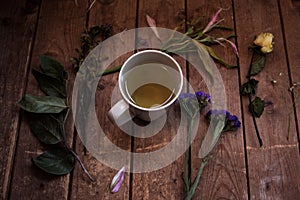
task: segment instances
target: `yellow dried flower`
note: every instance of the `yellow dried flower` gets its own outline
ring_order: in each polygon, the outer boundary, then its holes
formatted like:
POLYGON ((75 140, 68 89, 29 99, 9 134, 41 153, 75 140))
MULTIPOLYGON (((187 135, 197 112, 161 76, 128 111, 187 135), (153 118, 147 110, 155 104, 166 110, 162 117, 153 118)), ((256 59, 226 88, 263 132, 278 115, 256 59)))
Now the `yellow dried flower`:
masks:
POLYGON ((272 33, 260 33, 256 38, 254 42, 254 44, 261 47, 261 52, 265 53, 269 53, 273 51, 273 39, 274 37, 272 33))

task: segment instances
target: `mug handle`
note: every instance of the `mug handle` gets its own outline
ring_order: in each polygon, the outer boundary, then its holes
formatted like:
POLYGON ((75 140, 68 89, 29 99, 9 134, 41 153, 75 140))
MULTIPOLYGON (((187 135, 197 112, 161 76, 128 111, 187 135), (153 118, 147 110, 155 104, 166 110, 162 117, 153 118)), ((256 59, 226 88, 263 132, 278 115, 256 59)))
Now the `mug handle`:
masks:
POLYGON ((128 103, 126 103, 123 99, 119 101, 109 110, 108 115, 109 119, 115 123, 116 125, 121 126, 128 122, 129 121, 133 119, 131 118, 135 117, 131 115, 129 111, 129 107, 128 103))

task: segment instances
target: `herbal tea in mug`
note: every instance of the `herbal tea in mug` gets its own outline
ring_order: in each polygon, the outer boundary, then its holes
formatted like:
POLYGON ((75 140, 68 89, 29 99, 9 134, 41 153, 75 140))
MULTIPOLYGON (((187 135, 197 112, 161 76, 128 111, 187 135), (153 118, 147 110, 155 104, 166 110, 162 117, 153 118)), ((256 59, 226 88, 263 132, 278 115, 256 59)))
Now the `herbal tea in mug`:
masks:
POLYGON ((160 51, 154 50, 146 50, 137 53, 128 58, 122 67, 119 76, 119 88, 123 99, 116 103, 109 112, 109 116, 117 125, 121 125, 129 121, 133 117, 137 117, 146 121, 154 120, 162 116, 166 108, 173 104, 181 92, 183 84, 183 77, 181 69, 178 63, 169 55, 160 51))
POLYGON ((175 97, 174 93, 178 84, 176 84, 175 78, 178 73, 171 68, 165 65, 158 63, 149 63, 136 66, 131 70, 124 74, 125 80, 125 86, 128 96, 133 103, 141 107, 148 108, 152 108, 161 106, 166 104, 175 97))

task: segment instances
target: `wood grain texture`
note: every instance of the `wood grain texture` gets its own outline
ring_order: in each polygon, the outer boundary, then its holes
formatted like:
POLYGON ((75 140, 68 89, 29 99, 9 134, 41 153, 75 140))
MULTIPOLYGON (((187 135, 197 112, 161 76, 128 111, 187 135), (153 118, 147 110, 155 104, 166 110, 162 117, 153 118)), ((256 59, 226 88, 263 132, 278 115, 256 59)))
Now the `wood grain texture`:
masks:
MULTIPOLYGON (((184 155, 168 166, 156 171, 145 173, 125 174, 125 179, 118 194, 111 194, 108 187, 117 170, 103 164, 87 151, 78 136, 73 139, 74 125, 71 114, 66 125, 68 143, 73 146, 85 165, 96 181, 91 183, 77 163, 73 172, 69 175, 59 177, 44 173, 32 164, 30 159, 38 155, 48 148, 37 140, 30 131, 26 114, 16 106, 16 102, 26 93, 44 95, 39 89, 30 69, 38 67, 38 54, 47 54, 60 61, 69 71, 69 93, 75 78, 69 58, 77 55, 75 48, 80 48, 80 34, 88 27, 108 23, 112 25, 114 34, 137 27, 148 27, 145 17, 146 13, 156 20, 157 26, 172 29, 186 18, 190 20, 200 17, 201 26, 205 26, 215 12, 220 8, 224 9, 218 18, 225 18, 223 24, 229 27, 236 27, 236 40, 239 50, 239 59, 235 57, 229 45, 225 48, 218 45, 212 47, 226 61, 233 65, 237 64, 239 69, 227 70, 222 65, 217 64, 225 85, 228 110, 239 117, 242 122, 242 128, 236 132, 230 132, 223 134, 212 152, 212 158, 204 169, 200 182, 193 199, 299 199, 300 183, 299 129, 300 123, 300 86, 295 86, 293 97, 289 90, 293 83, 300 82, 300 40, 299 36, 300 4, 299 0, 181 0, 131 0, 127 1, 115 0, 63 0, 14 0, 0 2, 0 104, 1 108, 0 117, 1 132, 0 147, 0 199, 7 199, 177 199, 183 199, 183 182, 181 178, 184 168, 184 155), (275 36, 274 51, 267 55, 266 67, 256 78, 259 82, 257 95, 268 101, 272 101, 274 105, 266 107, 262 116, 256 120, 264 145, 259 147, 251 115, 248 110, 248 99, 240 96, 238 89, 240 85, 247 81, 246 75, 248 71, 252 54, 248 47, 259 32, 272 32, 275 36), (94 2, 87 15, 88 2, 94 2), (278 82, 273 85, 272 80, 278 82)), ((95 100, 98 120, 108 139, 122 149, 139 153, 153 152, 166 146, 175 135, 178 128, 180 112, 177 104, 168 111, 169 118, 160 132, 153 137, 144 139, 129 136, 107 119, 107 112, 120 97, 119 92, 114 100, 112 94, 118 80, 118 72, 101 78, 97 87, 95 100)), ((194 179, 201 162, 197 155, 208 126, 202 114, 197 135, 191 147, 191 175, 194 179)), ((185 66, 185 61, 175 56, 194 89, 208 91, 206 84, 192 65, 185 66)), ((115 60, 110 66, 122 64, 133 52, 129 52, 115 60)), ((124 164, 133 171, 136 163, 127 155, 124 164)), ((107 55, 116 55, 125 46, 113 46, 107 55)), ((217 36, 231 34, 220 29, 211 33, 217 36)), ((134 45, 136 38, 127 40, 127 45, 134 45)), ((101 152, 110 157, 110 152, 101 152)), ((149 164, 146 159, 143 165, 149 164)))
MULTIPOLYGON (((218 142, 211 153, 211 159, 204 169, 201 179, 195 194, 194 199, 247 199, 247 190, 246 169, 244 147, 244 141, 242 128, 235 132, 227 132, 222 134, 218 142)), ((231 1, 202 1, 201 3, 194 1, 188 1, 187 5, 188 13, 188 19, 191 20, 200 17, 200 26, 205 27, 211 18, 217 11, 220 7, 224 9, 219 16, 217 20, 224 19, 221 25, 228 27, 234 28, 233 11, 231 8, 231 1)), ((238 117, 242 121, 241 105, 239 91, 239 76, 238 69, 227 69, 219 63, 215 62, 223 80, 226 94, 226 102, 227 110, 238 117)), ((197 136, 191 148, 192 165, 192 179, 193 181, 201 164, 201 160, 198 155, 202 140, 207 132, 208 125, 204 116, 206 112, 204 112, 200 119, 200 125, 197 136)), ((226 47, 215 45, 212 47, 218 55, 228 63, 232 65, 237 65, 237 58, 229 44, 224 43, 226 47)), ((195 91, 207 91, 207 86, 200 75, 194 75, 198 73, 193 66, 189 66, 190 82, 195 91)), ((208 34, 218 37, 230 35, 233 31, 215 30, 208 34)), ((234 38, 230 40, 234 42, 234 38)))
MULTIPOLYGON (((133 174, 132 185, 132 199, 183 199, 183 183, 181 177, 184 165, 184 156, 182 156, 166 167, 155 171, 150 170, 148 173, 137 173, 133 174)), ((161 0, 149 1, 144 0, 139 1, 138 16, 138 27, 148 27, 146 20, 146 13, 154 19, 155 19, 158 27, 162 27, 170 29, 174 29, 181 21, 185 19, 184 2, 183 0, 171 0, 165 1, 161 0)), ((148 153, 163 149, 176 135, 179 128, 180 110, 179 111, 175 104, 167 113, 166 121, 163 125, 161 130, 157 132, 153 130, 158 127, 152 124, 159 123, 158 121, 151 122, 152 127, 145 129, 145 134, 153 131, 157 133, 149 138, 135 138, 133 151, 142 154, 146 159, 147 153, 148 153)), ((155 38, 144 38, 143 33, 137 37, 147 40, 153 45, 157 39, 155 38)), ((185 74, 185 64, 184 60, 177 58, 177 59, 185 74)), ((162 158, 156 161, 159 162, 163 162, 167 158, 162 158)), ((151 162, 146 160, 143 165, 147 166, 151 162)), ((140 164, 133 161, 133 168, 140 164)), ((171 158, 174 155, 164 155, 171 158)), ((181 32, 185 30, 177 30, 181 32)))
MULTIPOLYGON (((83 178, 84 175, 80 167, 76 167, 73 176, 71 198, 82 199, 129 199, 130 182, 130 177, 129 173, 125 173, 125 179, 118 193, 112 194, 109 190, 109 186, 114 176, 118 170, 105 165, 95 158, 88 151, 85 153, 84 147, 79 137, 76 138, 76 151, 84 158, 83 162, 96 180, 93 184, 87 178, 83 178)), ((116 92, 117 99, 113 99, 113 95, 112 95, 117 83, 119 72, 101 77, 96 92, 96 109, 98 121, 104 132, 111 142, 122 149, 129 152, 131 148, 131 138, 110 121, 107 114, 113 104, 111 102, 115 103, 121 98, 120 93, 116 92)), ((89 28, 96 25, 109 24, 113 26, 113 34, 117 34, 127 29, 135 28, 136 2, 135 0, 123 1, 117 1, 115 0, 108 4, 100 3, 103 1, 96 1, 90 11, 89 22, 89 28)), ((134 37, 128 41, 125 41, 124 45, 115 46, 112 41, 102 48, 108 48, 106 55, 100 55, 103 56, 115 56, 120 54, 124 50, 126 45, 134 48, 134 37), (110 48, 109 44, 113 45, 110 48)), ((122 64, 133 52, 128 52, 130 53, 121 56, 112 63, 109 67, 111 67, 122 64)), ((112 160, 116 159, 111 152, 106 152, 104 145, 101 154, 104 156, 110 156, 112 160)), ((128 170, 130 167, 130 156, 119 159, 124 159, 124 164, 128 170)))
MULTIPOLYGON (((285 36, 284 40, 285 42, 288 61, 291 77, 291 87, 296 84, 294 91, 293 89, 294 95, 294 101, 296 109, 298 124, 298 141, 300 137, 300 132, 299 128, 300 122, 300 106, 299 102, 300 98, 300 47, 299 49, 300 43, 300 34, 299 36, 300 27, 296 25, 300 19, 300 1, 289 0, 291 1, 279 1, 280 8, 282 19, 284 35, 285 36)), ((291 116, 293 113, 291 110, 290 112, 291 116)))
MULTIPOLYGON (((85 24, 85 9, 88 3, 83 1, 76 6, 74 1, 42 1, 36 38, 32 58, 31 66, 37 69, 39 65, 38 55, 43 54, 49 55, 61 62, 69 73, 69 84, 72 85, 74 78, 73 68, 70 61, 70 57, 76 54, 75 49, 79 44, 79 40, 81 32, 85 24)), ((10 194, 10 199, 53 199, 54 197, 58 199, 67 199, 69 187, 69 175, 59 177, 47 174, 36 167, 32 165, 31 159, 44 151, 47 147, 39 142, 30 131, 28 125, 28 120, 25 118, 22 122, 20 128, 20 134, 18 142, 11 189, 10 194)), ((32 74, 30 72, 26 93, 42 95, 32 74)), ((70 117, 65 127, 68 142, 71 146, 73 135, 73 123, 70 117)), ((71 88, 67 92, 72 92, 71 88)))
POLYGON ((252 53, 246 48, 254 41, 254 36, 262 32, 270 32, 274 34, 275 38, 275 47, 273 52, 267 56, 266 65, 264 69, 259 75, 255 77, 259 82, 257 95, 274 103, 271 107, 267 107, 262 116, 256 121, 263 141, 263 147, 259 147, 252 120, 248 110, 248 98, 243 98, 244 122, 247 150, 249 177, 250 199, 293 199, 298 198, 299 188, 299 166, 300 162, 299 158, 297 132, 296 130, 294 114, 292 113, 289 124, 289 114, 292 109, 292 104, 291 97, 288 91, 290 84, 286 59, 284 40, 281 27, 280 16, 277 1, 234 1, 236 25, 240 52, 240 58, 241 80, 243 84, 246 80, 245 77, 248 71, 252 53), (270 82, 274 79, 278 84, 274 85, 270 82), (288 129, 290 133, 289 139, 287 139, 288 129))
POLYGON ((39 1, 33 1, 19 0, 17 1, 1 1, 0 6, 0 46, 1 50, 0 59, 0 107, 1 105, 0 120, 1 127, 0 152, 1 159, 0 166, 0 198, 3 199, 7 198, 13 164, 19 125, 20 117, 16 103, 22 96, 25 89, 30 58, 35 30, 38 15, 39 1))

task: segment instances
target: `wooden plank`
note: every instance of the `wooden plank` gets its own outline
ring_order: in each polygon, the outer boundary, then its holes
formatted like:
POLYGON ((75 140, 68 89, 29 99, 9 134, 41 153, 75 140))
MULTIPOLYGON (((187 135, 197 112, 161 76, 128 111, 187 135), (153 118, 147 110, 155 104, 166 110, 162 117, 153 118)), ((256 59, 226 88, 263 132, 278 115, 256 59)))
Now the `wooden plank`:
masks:
POLYGON ((16 142, 18 136, 18 132, 20 117, 16 103, 21 97, 25 89, 29 61, 29 57, 32 47, 34 34, 38 15, 39 5, 38 1, 34 2, 34 1, 29 2, 24 0, 19 0, 17 1, 1 1, 0 6, 0 18, 1 22, 0 29, 0 48, 1 46, 0 63, 1 66, 0 71, 0 103, 1 107, 0 122, 1 126, 0 153, 1 157, 0 170, 0 196, 2 200, 7 198, 15 152, 16 142))
MULTIPOLYGON (((183 199, 183 183, 181 177, 183 172, 184 162, 184 156, 182 156, 166 167, 155 171, 151 170, 146 173, 137 173, 133 174, 132 185, 132 199, 183 199)), ((139 1, 138 16, 138 27, 148 27, 146 20, 146 13, 154 19, 155 19, 158 27, 162 27, 170 29, 174 29, 181 21, 185 19, 184 0, 175 0, 165 1, 161 0, 149 1, 143 0, 139 1)), ((147 156, 147 152, 153 152, 161 149, 167 145, 176 135, 179 128, 178 126, 180 122, 180 113, 175 104, 167 113, 167 118, 161 130, 153 136, 148 138, 135 138, 133 151, 142 155, 147 156)), ((176 57, 177 60, 182 67, 183 71, 185 75, 185 61, 176 57)), ((144 130, 145 134, 155 130, 156 126, 153 126, 144 130)), ((158 42, 156 38, 150 38, 150 42, 152 43, 158 42)), ((133 168, 139 164, 133 158, 133 168)), ((149 38, 144 38, 143 33, 137 38, 149 40, 149 38)), ((170 154, 165 156, 171 157, 174 155, 170 154)), ((164 160, 157 160, 157 162, 164 162, 164 160)), ((146 159, 144 165, 148 165, 146 159)), ((154 124, 159 122, 150 122, 154 124)), ((185 30, 177 30, 181 32, 185 30)))
MULTIPOLYGON (((292 82, 291 86, 296 83, 295 89, 293 90, 294 94, 294 101, 295 103, 298 122, 298 141, 300 137, 300 132, 299 128, 300 122, 300 106, 299 102, 300 96, 300 50, 299 46, 300 44, 300 34, 299 36, 300 27, 294 25, 299 22, 300 18, 300 1, 295 1, 289 0, 291 1, 279 1, 280 3, 279 5, 280 7, 284 31, 285 41, 287 54, 291 77, 292 82)), ((291 113, 292 115, 292 110, 291 113)))
MULTIPOLYGON (((247 190, 246 169, 244 147, 244 141, 242 129, 240 129, 236 132, 228 132, 223 134, 214 148, 211 153, 212 158, 205 167, 195 194, 194 199, 247 199, 247 190)), ((224 9, 219 15, 218 20, 223 19, 222 25, 229 27, 234 28, 232 2, 228 0, 214 2, 206 1, 201 2, 189 0, 187 3, 188 16, 188 20, 196 19, 200 16, 200 26, 205 27, 211 18, 220 8, 224 9)), ((241 121, 242 114, 240 109, 241 105, 239 93, 239 76, 238 69, 227 69, 222 65, 216 63, 223 80, 226 94, 226 101, 227 110, 232 114, 237 115, 241 121)), ((191 158, 192 180, 194 180, 202 161, 198 156, 201 143, 208 129, 208 125, 204 117, 204 112, 200 119, 200 126, 195 140, 191 148, 191 158)), ((227 46, 225 48, 219 45, 211 46, 221 58, 232 65, 237 65, 237 59, 230 45, 223 43, 227 46)), ((190 82, 195 91, 207 91, 207 86, 202 78, 192 66, 189 66, 190 82)), ((215 30, 208 34, 216 36, 226 36, 232 34, 232 31, 215 30)))
MULTIPOLYGON (((130 174, 126 172, 124 181, 119 191, 112 195, 109 190, 109 186, 113 177, 117 172, 117 170, 105 165, 98 160, 87 150, 85 154, 84 146, 78 136, 76 142, 76 150, 83 159, 84 163, 95 179, 95 183, 91 183, 85 176, 80 168, 81 167, 76 167, 73 176, 71 198, 86 199, 114 199, 129 199, 130 181, 130 174)), ((111 101, 117 102, 111 99, 114 97, 112 95, 118 80, 118 73, 116 73, 101 77, 96 92, 96 110, 99 123, 103 130, 103 131, 113 144, 129 152, 131 148, 131 138, 127 134, 123 132, 109 120, 107 114, 112 105, 111 106, 111 101)), ((107 4, 100 1, 96 1, 90 10, 89 25, 91 27, 96 25, 109 24, 113 27, 113 34, 117 34, 127 29, 135 28, 135 20, 136 0, 130 0, 128 1, 113 1, 107 4)), ((134 37, 130 40, 125 42, 124 45, 112 46, 105 56, 112 57, 120 54, 125 48, 127 46, 134 48, 134 37)), ((121 65, 133 52, 121 56, 112 63, 111 66, 121 65)), ((128 170, 130 166, 130 157, 127 156, 125 164, 128 170)), ((106 152, 103 150, 102 155, 112 156, 112 152, 106 152)), ((121 94, 117 93, 118 101, 121 94)), ((107 48, 105 45, 103 48, 107 48)))
POLYGON ((282 29, 277 1, 244 1, 234 1, 235 16, 236 22, 236 29, 238 37, 238 43, 240 51, 240 61, 241 83, 245 83, 252 53, 246 48, 254 41, 254 36, 262 32, 272 32, 275 37, 275 47, 273 52, 267 56, 266 65, 264 69, 259 75, 255 77, 259 82, 257 95, 265 99, 273 102, 273 106, 267 108, 261 117, 257 119, 257 123, 263 143, 263 148, 259 146, 251 116, 248 111, 248 99, 243 97, 244 123, 247 149, 250 195, 250 199, 297 199, 299 192, 299 168, 300 162, 298 146, 298 142, 294 115, 292 114, 289 123, 289 114, 292 109, 292 103, 290 95, 288 91, 290 84, 286 59, 284 40, 282 33, 282 29), (278 82, 275 85, 270 82, 274 79, 278 82), (290 131, 289 139, 287 139, 288 131, 290 131))
MULTIPOLYGON (((76 54, 75 49, 80 43, 79 39, 82 31, 85 26, 86 11, 87 1, 78 2, 77 6, 74 1, 42 1, 40 15, 34 49, 32 59, 31 66, 35 68, 39 67, 38 55, 43 54, 49 55, 61 62, 69 73, 69 84, 72 85, 74 78, 73 68, 69 59, 76 54)), ((69 188, 69 175, 59 177, 47 174, 34 166, 31 161, 31 158, 36 156, 44 151, 47 147, 39 142, 30 131, 28 125, 28 120, 24 119, 21 124, 13 175, 12 184, 10 194, 10 199, 42 199, 53 199, 54 195, 56 199, 67 199, 69 188)), ((30 72, 26 93, 43 95, 40 91, 34 78, 30 72)), ((73 132, 73 123, 70 116, 65 128, 68 141, 70 145, 72 144, 73 132)), ((69 88, 67 92, 71 92, 73 88, 69 88)))

